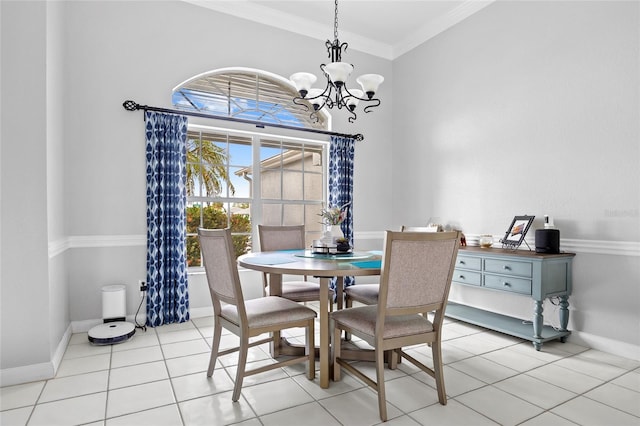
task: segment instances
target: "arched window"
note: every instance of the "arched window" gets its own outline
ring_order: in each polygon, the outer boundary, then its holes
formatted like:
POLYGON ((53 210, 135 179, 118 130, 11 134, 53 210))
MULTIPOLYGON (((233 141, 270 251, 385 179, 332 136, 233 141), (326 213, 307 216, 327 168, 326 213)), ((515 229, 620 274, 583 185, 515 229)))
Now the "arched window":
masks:
POLYGON ((310 117, 311 105, 306 108, 293 102, 293 98, 298 95, 294 86, 289 80, 275 74, 255 69, 237 67, 214 70, 190 78, 173 89, 172 103, 179 109, 195 111, 218 116, 229 117, 306 128, 329 130, 329 115, 323 110, 319 111, 315 120, 310 117))
MULTIPOLYGON (((318 216, 327 200, 327 176, 328 136, 321 136, 312 139, 288 136, 272 133, 224 128, 190 123, 187 138, 187 254, 189 267, 200 267, 201 260, 196 228, 231 228, 237 256, 253 249, 256 236, 256 224, 281 225, 294 225, 305 224, 308 244, 322 236, 322 227, 318 216)), ((230 117, 310 129, 329 130, 330 116, 322 110, 314 121, 305 107, 292 103, 296 88, 286 79, 263 71, 243 68, 225 68, 204 73, 188 79, 173 90, 173 103, 176 109, 200 112, 212 116, 230 117)))

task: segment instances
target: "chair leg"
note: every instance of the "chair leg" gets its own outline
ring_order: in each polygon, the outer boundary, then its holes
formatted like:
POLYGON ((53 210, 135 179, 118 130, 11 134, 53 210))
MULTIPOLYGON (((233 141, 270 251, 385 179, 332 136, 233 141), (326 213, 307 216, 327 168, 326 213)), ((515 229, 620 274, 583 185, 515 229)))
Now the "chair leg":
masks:
MULTIPOLYGON (((352 306, 353 302, 351 298, 345 293, 345 309, 353 307, 352 306)), ((345 341, 350 341, 351 339, 351 334, 346 331, 345 332, 345 341)))
POLYGON ((437 340, 431 344, 432 349, 432 353, 434 372, 439 403, 442 405, 446 405, 447 401, 444 378, 443 373, 443 368, 441 350, 441 344, 440 340, 437 340))
POLYGON ((246 365, 249 342, 247 336, 240 336, 239 358, 238 361, 236 376, 234 389, 232 397, 232 401, 236 402, 239 398, 243 381, 246 365))
POLYGON ((307 376, 309 380, 313 380, 315 377, 315 356, 314 325, 315 319, 311 319, 308 323, 306 330, 306 340, 307 344, 306 349, 306 354, 309 358, 308 363, 308 372, 307 376))
POLYGON ((387 421, 387 414, 386 399, 385 390, 384 367, 384 351, 375 348, 376 367, 377 387, 379 410, 380 417, 382 421, 387 421))
POLYGON ((334 381, 339 381, 341 378, 341 369, 339 364, 337 361, 341 354, 341 338, 342 330, 336 326, 334 321, 332 319, 332 331, 331 336, 332 368, 333 368, 332 375, 334 381))
POLYGON ((214 332, 211 352, 210 361, 207 373, 207 377, 212 377, 214 370, 218 354, 221 336, 222 327, 219 321, 215 320, 214 328, 214 332))

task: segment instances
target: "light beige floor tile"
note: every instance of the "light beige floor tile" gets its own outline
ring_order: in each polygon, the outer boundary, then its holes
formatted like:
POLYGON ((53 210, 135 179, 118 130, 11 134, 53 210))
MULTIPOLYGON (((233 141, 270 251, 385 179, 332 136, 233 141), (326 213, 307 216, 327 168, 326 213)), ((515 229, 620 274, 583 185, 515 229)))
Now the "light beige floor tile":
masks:
POLYGON ((485 426, 495 425, 497 424, 493 421, 453 399, 450 399, 446 406, 435 404, 408 414, 422 425, 427 426, 460 426, 464 425, 485 426))
MULTIPOLYGON (((447 396, 452 397, 462 394, 481 387, 486 386, 486 383, 476 379, 466 374, 452 368, 448 366, 444 366, 444 376, 445 388, 447 396)), ((435 379, 425 373, 421 372, 413 375, 413 377, 425 383, 435 389, 435 379)))
MULTIPOLYGON (((380 424, 381 422, 379 415, 378 402, 377 394, 368 388, 363 388, 344 394, 335 396, 319 401, 341 424, 352 426, 368 426, 380 424)), ((388 420, 401 416, 402 412, 397 408, 391 404, 387 404, 388 420)))
POLYGON ((264 426, 298 425, 311 426, 339 426, 340 424, 326 409, 316 402, 313 402, 301 405, 266 415, 260 416, 260 420, 264 426))
POLYGON ((191 330, 195 329, 194 323, 190 321, 185 321, 187 322, 167 324, 153 328, 157 334, 169 333, 178 331, 191 330))
POLYGON ((419 426, 420 424, 408 415, 402 415, 402 416, 391 419, 384 423, 385 426, 419 426))
POLYGON ((618 385, 637 392, 640 392, 640 371, 636 370, 625 374, 613 380, 611 383, 618 385))
POLYGON ((129 414, 174 403, 176 402, 174 398, 173 391, 169 380, 161 380, 163 381, 154 382, 112 390, 108 391, 107 418, 129 414))
POLYGON ((191 319, 191 323, 196 327, 201 330, 204 328, 209 327, 213 327, 214 322, 214 318, 212 314, 211 316, 200 317, 191 319))
POLYGON ((169 405, 123 416, 106 419, 105 426, 171 426, 182 425, 182 420, 176 403, 169 405))
POLYGON ((481 355, 482 357, 517 371, 520 372, 524 372, 541 366, 545 364, 545 362, 537 358, 528 355, 511 347, 508 347, 481 355))
POLYGON ((111 345, 98 346, 90 344, 87 340, 87 342, 81 344, 77 344, 69 345, 66 350, 64 354, 63 359, 71 359, 89 356, 105 354, 111 354, 111 345))
POLYGON ((210 353, 211 349, 202 337, 201 339, 178 342, 177 343, 163 344, 162 349, 165 359, 175 358, 187 355, 192 355, 202 353, 210 353))
POLYGON ((26 425, 30 415, 34 407, 30 406, 28 407, 18 408, 0 412, 0 425, 4 425, 8 426, 15 425, 26 425))
POLYGON ((494 384, 494 386, 504 391, 542 408, 548 409, 574 398, 576 394, 565 389, 561 388, 527 375, 518 375, 499 382, 494 384))
POLYGON ((386 393, 386 397, 387 401, 406 413, 420 409, 438 402, 438 397, 436 389, 410 376, 407 376, 392 380, 385 381, 386 393))
POLYGON ((505 347, 512 343, 505 344, 505 342, 494 340, 490 340, 484 337, 485 333, 477 333, 459 338, 447 341, 448 347, 455 347, 461 350, 477 355, 497 350, 505 347))
POLYGON ((549 364, 525 373, 526 374, 552 384, 558 386, 575 393, 583 393, 600 385, 604 382, 603 381, 575 371, 564 368, 554 364, 549 364))
POLYGON ((640 393, 614 384, 607 383, 590 391, 584 394, 585 397, 592 399, 638 417, 638 423, 640 426, 640 393))
POLYGON ((316 400, 324 399, 332 396, 346 393, 364 387, 366 385, 349 374, 343 374, 340 381, 335 381, 331 380, 328 388, 324 389, 320 387, 319 375, 317 371, 314 381, 309 381, 305 375, 294 376, 293 379, 308 393, 316 400))
POLYGON ((73 397, 106 391, 109 373, 108 369, 102 371, 65 377, 48 380, 39 399, 38 403, 53 401, 73 397))
POLYGON ((159 341, 156 332, 152 328, 148 328, 146 332, 140 330, 136 330, 136 334, 128 340, 124 342, 114 345, 112 345, 112 350, 114 353, 128 350, 135 349, 152 346, 159 346, 159 341))
POLYGON ((286 378, 279 380, 271 381, 264 383, 248 386, 243 385, 242 394, 255 412, 259 416, 307 403, 312 402, 313 398, 308 394, 291 378, 286 378))
POLYGON ((116 368, 163 360, 163 355, 159 346, 150 346, 141 348, 128 350, 119 352, 112 353, 111 368, 116 368))
POLYGON ((39 381, 30 383, 15 385, 0 388, 0 409, 2 411, 16 408, 35 405, 45 385, 46 381, 39 381))
POLYGON ((580 396, 551 410, 551 412, 583 426, 599 426, 603 425, 612 426, 625 426, 638 425, 640 420, 639 418, 585 397, 580 396))
POLYGON ((213 377, 207 377, 205 372, 198 373, 172 378, 172 383, 176 398, 179 402, 229 391, 233 389, 234 383, 227 373, 224 368, 219 368, 214 371, 213 377))
MULTIPOLYGON (((290 378, 282 368, 277 368, 258 374, 252 375, 244 378, 243 383, 243 388, 245 387, 281 379, 290 378)), ((267 360, 247 363, 245 371, 256 368, 276 362, 272 359, 267 360)), ((230 377, 231 377, 234 381, 237 373, 237 367, 230 367, 226 369, 230 377)))
POLYGON ((626 372, 626 370, 597 360, 592 358, 587 358, 578 355, 570 357, 555 362, 555 365, 569 369, 605 381, 607 381, 620 376, 626 372))
POLYGON ((537 358, 547 363, 556 361, 572 355, 570 352, 560 350, 556 345, 552 345, 548 343, 544 344, 539 351, 534 348, 531 342, 526 341, 520 344, 515 345, 510 348, 521 352, 526 355, 537 358))
POLYGON ((202 339, 203 337, 197 329, 193 328, 169 332, 158 333, 158 339, 162 345, 178 342, 182 342, 192 340, 202 339))
POLYGON ((520 426, 575 426, 576 424, 568 420, 561 417, 550 412, 545 412, 537 416, 520 424, 520 426))
POLYGON ((151 382, 163 380, 168 378, 168 373, 164 361, 157 361, 118 368, 113 368, 110 370, 109 385, 109 389, 114 389, 151 382))
POLYGON ((75 425, 98 421, 104 418, 107 395, 106 391, 101 393, 87 395, 36 405, 28 425, 31 426, 38 426, 75 425))
POLYGON ((81 374, 109 369, 110 366, 111 354, 102 354, 100 355, 96 355, 73 359, 63 359, 57 372, 55 377, 61 377, 79 374, 81 374))
POLYGON ((489 384, 499 381, 518 374, 518 372, 514 370, 496 363, 485 358, 479 357, 474 357, 450 364, 449 366, 470 376, 489 384))
MULTIPOLYGON (((210 353, 201 353, 203 354, 191 355, 177 358, 169 359, 165 361, 170 377, 176 377, 186 375, 188 374, 201 373, 206 375, 210 359, 210 353)), ((216 367, 221 367, 218 362, 216 367)))
POLYGON ((586 358, 590 359, 622 368, 626 370, 631 370, 640 367, 640 361, 622 357, 604 352, 593 349, 589 349, 577 355, 582 358, 586 358))
POLYGON ((492 386, 487 386, 460 396, 456 397, 457 401, 480 413, 503 426, 516 425, 543 412, 541 408, 533 405, 503 391, 492 386))
POLYGON ((76 333, 72 334, 71 339, 70 337, 69 345, 82 344, 84 344, 88 342, 88 332, 85 332, 81 333, 76 333))
POLYGON ((179 407, 182 415, 185 426, 218 426, 234 424, 250 419, 254 419, 256 415, 243 397, 241 396, 238 402, 232 402, 232 392, 224 392, 219 394, 191 400, 179 403, 179 407))

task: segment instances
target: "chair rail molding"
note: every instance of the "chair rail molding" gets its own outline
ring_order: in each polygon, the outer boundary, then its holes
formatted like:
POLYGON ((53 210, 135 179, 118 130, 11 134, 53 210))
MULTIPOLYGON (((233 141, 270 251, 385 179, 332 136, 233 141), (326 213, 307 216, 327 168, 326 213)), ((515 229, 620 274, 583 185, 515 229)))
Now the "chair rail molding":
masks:
MULTIPOLYGON (((129 235, 92 235, 70 236, 49 242, 48 249, 49 259, 57 256, 72 248, 93 248, 139 246, 146 246, 146 235, 133 234, 129 235)), ((640 257, 640 242, 634 241, 622 241, 575 239, 562 238, 560 243, 562 250, 578 253, 586 253, 640 257)), ((384 231, 367 231, 365 232, 355 232, 355 240, 384 240, 384 231)), ((466 234, 467 242, 475 246, 480 234, 466 234)), ((524 239, 533 250, 536 242, 531 238, 524 239)), ((495 244, 501 244, 496 240, 495 244)))

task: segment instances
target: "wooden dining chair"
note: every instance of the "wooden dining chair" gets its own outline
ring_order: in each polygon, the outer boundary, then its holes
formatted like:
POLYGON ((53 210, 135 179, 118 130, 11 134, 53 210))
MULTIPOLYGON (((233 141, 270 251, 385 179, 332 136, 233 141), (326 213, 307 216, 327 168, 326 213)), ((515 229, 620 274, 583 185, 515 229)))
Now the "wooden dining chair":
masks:
POLYGON ((459 232, 400 232, 386 231, 382 264, 379 296, 377 305, 347 308, 331 313, 332 339, 333 380, 340 380, 342 367, 377 391, 380 419, 387 420, 384 374, 384 351, 399 352, 400 356, 410 362, 435 379, 439 403, 446 406, 446 397, 441 350, 443 319, 459 244, 459 232), (353 364, 341 358, 341 334, 343 330, 361 338, 375 349, 376 381, 370 379, 353 364), (428 367, 402 350, 403 347, 421 344, 431 344, 433 368, 428 367), (421 313, 436 311, 432 322, 421 313))
MULTIPOLYGON (((378 303, 379 284, 358 284, 356 285, 350 286, 344 289, 345 305, 347 308, 352 307, 354 301, 366 305, 373 305, 378 303)), ((430 229, 426 227, 410 226, 401 225, 401 232, 426 232, 430 229)), ((348 340, 351 338, 348 334, 344 337, 348 340)))
POLYGON ((213 342, 207 376, 212 377, 217 357, 238 351, 239 355, 232 401, 238 401, 244 377, 297 363, 307 362, 307 377, 312 381, 315 376, 314 322, 316 317, 315 311, 303 305, 281 297, 269 296, 248 300, 244 299, 239 278, 230 229, 214 230, 199 228, 198 235, 214 311, 214 327, 213 342), (306 342, 305 355, 270 364, 250 370, 245 369, 249 347, 271 342, 271 337, 249 342, 252 337, 296 327, 304 327, 306 342), (237 335, 240 339, 239 347, 219 351, 222 327, 237 335))
MULTIPOLYGON (((305 225, 282 226, 258 225, 258 231, 261 251, 296 250, 305 250, 305 225)), ((281 296, 290 300, 298 302, 304 302, 319 301, 320 297, 320 284, 308 281, 306 276, 303 280, 289 281, 283 281, 281 296)), ((263 274, 263 281, 266 294, 269 294, 268 273, 263 274)), ((330 310, 332 310, 335 292, 329 288, 330 310)))

